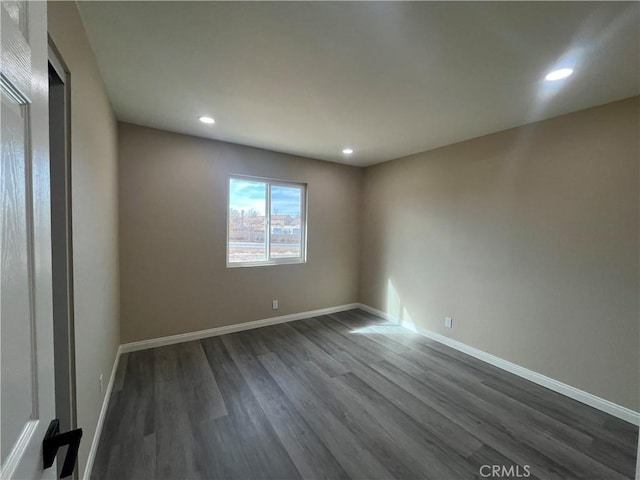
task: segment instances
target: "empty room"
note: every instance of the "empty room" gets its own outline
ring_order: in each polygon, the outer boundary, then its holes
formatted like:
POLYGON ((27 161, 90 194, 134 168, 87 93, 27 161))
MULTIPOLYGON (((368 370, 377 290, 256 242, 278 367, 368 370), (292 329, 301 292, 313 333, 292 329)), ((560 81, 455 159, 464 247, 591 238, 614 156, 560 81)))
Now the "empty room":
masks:
POLYGON ((416 2, 4 1, 0 5, 1 179, 1 479, 27 480, 70 478, 87 480, 500 479, 549 479, 640 480, 638 429, 640 422, 640 2, 416 2))

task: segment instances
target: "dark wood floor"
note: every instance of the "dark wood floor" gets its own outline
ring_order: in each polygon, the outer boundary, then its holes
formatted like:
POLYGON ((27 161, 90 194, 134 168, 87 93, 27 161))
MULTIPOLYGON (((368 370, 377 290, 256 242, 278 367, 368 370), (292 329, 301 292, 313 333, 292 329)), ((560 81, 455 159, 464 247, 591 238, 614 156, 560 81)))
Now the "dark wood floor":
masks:
POLYGON ((638 428, 359 310, 352 311, 127 354, 121 360, 93 470, 93 479, 287 479, 304 478, 415 479, 454 479, 479 478, 482 465, 502 465, 530 478, 551 479, 608 479, 631 478, 634 474, 638 428))

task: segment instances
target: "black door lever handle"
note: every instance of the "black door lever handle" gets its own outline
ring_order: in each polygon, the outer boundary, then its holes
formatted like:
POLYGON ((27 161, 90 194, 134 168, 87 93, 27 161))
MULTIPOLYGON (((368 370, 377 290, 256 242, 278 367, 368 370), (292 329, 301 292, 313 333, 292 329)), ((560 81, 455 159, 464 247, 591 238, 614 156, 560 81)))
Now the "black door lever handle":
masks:
POLYGON ((43 441, 43 460, 44 470, 52 466, 59 448, 64 445, 68 445, 67 453, 64 462, 60 478, 65 478, 71 475, 75 467, 79 447, 82 434, 82 429, 72 430, 68 432, 60 434, 59 419, 53 419, 50 424, 43 441))

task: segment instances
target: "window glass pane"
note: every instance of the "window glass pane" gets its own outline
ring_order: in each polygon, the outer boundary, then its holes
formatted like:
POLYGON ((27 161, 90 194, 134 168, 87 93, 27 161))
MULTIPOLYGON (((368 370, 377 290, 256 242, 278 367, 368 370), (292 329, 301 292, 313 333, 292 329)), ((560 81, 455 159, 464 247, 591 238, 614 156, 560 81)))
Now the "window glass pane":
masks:
POLYGON ((298 258, 302 256, 302 189, 298 187, 271 185, 271 221, 270 226, 271 258, 298 258))
POLYGON ((230 263, 266 261, 267 257, 266 241, 266 216, 267 183, 233 178, 230 181, 229 222, 228 250, 230 263))

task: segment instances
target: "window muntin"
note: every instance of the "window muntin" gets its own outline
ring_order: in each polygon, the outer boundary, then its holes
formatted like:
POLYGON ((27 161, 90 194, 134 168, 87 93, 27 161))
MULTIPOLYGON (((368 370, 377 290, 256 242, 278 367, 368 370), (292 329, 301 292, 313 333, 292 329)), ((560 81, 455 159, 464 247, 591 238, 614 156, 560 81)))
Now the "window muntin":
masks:
POLYGON ((268 265, 286 263, 300 263, 305 261, 306 231, 306 185, 276 180, 239 176, 230 176, 229 183, 227 253, 227 267, 268 265))

